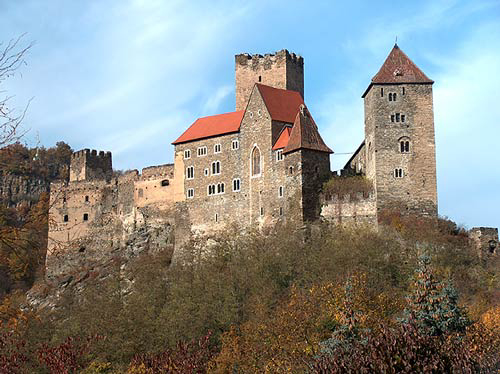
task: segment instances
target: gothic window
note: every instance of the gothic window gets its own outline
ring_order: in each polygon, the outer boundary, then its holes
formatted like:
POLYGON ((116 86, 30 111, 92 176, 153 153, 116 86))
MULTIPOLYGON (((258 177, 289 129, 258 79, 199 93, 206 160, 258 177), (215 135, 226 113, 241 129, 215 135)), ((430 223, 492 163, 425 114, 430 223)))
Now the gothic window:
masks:
POLYGON ((255 146, 252 152, 252 176, 259 176, 261 173, 261 163, 260 150, 256 147, 255 146))
POLYGON ((88 221, 89 217, 88 213, 84 213, 83 216, 83 221, 88 221))
POLYGON ((221 153, 221 144, 215 144, 214 147, 214 153, 221 153))
POLYGON ((237 179, 233 179, 233 191, 235 192, 239 192, 241 188, 241 182, 239 178, 235 178, 237 179))
POLYGON ((186 170, 187 179, 194 179, 194 166, 189 166, 186 170))
POLYGON ((397 178, 403 178, 404 174, 402 169, 401 168, 398 168, 394 169, 394 177, 397 178))
POLYGON ((236 140, 232 140, 232 150, 236 150, 239 149, 239 140, 235 139, 236 140))
POLYGON ((190 159, 191 157, 191 152, 188 148, 188 150, 185 150, 184 153, 184 159, 190 159))
POLYGON ((194 190, 195 189, 191 188, 187 190, 187 198, 193 198, 194 196, 194 190))
POLYGON ((212 169, 212 175, 218 175, 220 174, 221 166, 220 161, 215 161, 211 163, 212 169))

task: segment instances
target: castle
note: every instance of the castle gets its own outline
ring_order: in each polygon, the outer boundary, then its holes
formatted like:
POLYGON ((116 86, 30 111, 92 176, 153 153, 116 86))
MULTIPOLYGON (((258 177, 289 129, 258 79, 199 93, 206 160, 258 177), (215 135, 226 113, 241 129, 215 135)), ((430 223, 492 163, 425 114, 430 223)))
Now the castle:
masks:
POLYGON ((82 254, 85 250, 84 240, 100 238, 105 248, 118 248, 126 243, 129 235, 147 222, 156 221, 158 227, 172 227, 168 242, 183 240, 193 232, 217 229, 232 223, 263 226, 290 219, 309 222, 321 218, 337 222, 342 220, 376 223, 379 210, 393 207, 414 213, 437 217, 437 197, 432 82, 396 44, 363 94, 365 113, 365 138, 346 165, 345 174, 363 174, 373 182, 373 193, 358 200, 341 195, 325 200, 320 193, 323 183, 332 177, 329 155, 334 152, 326 145, 304 100, 304 59, 285 50, 263 56, 243 54, 235 55, 236 111, 197 119, 173 144, 175 149, 174 163, 146 168, 121 175, 113 175, 110 152, 97 152, 86 149, 75 153, 71 161, 69 182, 58 182, 51 185, 49 243, 47 265, 60 248, 82 254))

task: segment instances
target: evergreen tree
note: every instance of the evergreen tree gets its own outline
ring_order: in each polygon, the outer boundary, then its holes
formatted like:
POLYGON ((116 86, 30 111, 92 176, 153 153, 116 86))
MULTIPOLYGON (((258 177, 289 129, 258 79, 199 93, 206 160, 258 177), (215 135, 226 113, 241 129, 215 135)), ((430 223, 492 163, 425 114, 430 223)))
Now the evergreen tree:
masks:
POLYGON ((422 255, 419 259, 419 265, 416 271, 413 293, 408 298, 409 306, 405 311, 406 317, 404 322, 414 321, 421 332, 433 336, 441 335, 445 333, 456 332, 464 332, 466 327, 470 324, 465 312, 458 304, 458 294, 452 285, 449 281, 445 284, 436 279, 431 268, 431 258, 427 255, 422 255))

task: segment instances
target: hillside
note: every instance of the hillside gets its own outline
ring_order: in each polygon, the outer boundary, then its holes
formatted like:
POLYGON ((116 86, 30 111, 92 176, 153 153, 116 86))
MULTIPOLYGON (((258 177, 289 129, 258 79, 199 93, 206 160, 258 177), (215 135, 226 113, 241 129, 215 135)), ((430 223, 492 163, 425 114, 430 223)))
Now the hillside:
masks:
POLYGON ((169 372, 345 372, 346 368, 381 371, 391 367, 401 371, 425 371, 448 372, 462 370, 493 372, 500 366, 498 257, 480 260, 464 232, 449 220, 428 220, 386 213, 386 223, 376 232, 367 227, 343 228, 322 224, 299 228, 289 225, 280 226, 268 233, 244 232, 235 227, 214 236, 194 238, 185 246, 175 262, 171 264, 171 252, 164 250, 143 253, 125 263, 119 258, 103 267, 96 267, 85 277, 74 277, 57 284, 38 284, 30 293, 31 300, 57 297, 58 301, 38 310, 27 308, 17 312, 15 302, 2 305, 3 318, 11 332, 1 335, 7 343, 0 351, 0 363, 16 372, 146 373, 169 372), (15 367, 12 357, 19 358, 15 367))

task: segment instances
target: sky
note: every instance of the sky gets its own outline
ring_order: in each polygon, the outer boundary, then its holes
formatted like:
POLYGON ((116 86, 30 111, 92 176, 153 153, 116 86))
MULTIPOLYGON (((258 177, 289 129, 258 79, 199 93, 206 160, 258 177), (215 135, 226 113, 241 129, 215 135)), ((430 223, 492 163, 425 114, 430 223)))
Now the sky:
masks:
POLYGON ((500 0, 445 1, 240 1, 96 0, 78 1, 56 0, 0 0, 0 43, 24 34, 22 44, 34 43, 26 58, 27 64, 0 86, 0 94, 13 96, 10 105, 21 110, 31 100, 23 126, 29 131, 25 139, 29 145, 40 144, 49 148, 62 139, 76 150, 84 148, 112 151, 114 169, 140 169, 146 166, 173 162, 173 142, 196 118, 235 110, 234 55, 241 53, 272 53, 285 48, 304 57, 305 69, 305 100, 325 141, 336 153, 331 158, 333 171, 340 169, 364 137, 363 93, 391 50, 396 39, 401 49, 434 81, 434 95, 439 213, 466 227, 483 226, 500 227, 500 167, 499 163, 500 115, 500 0))

